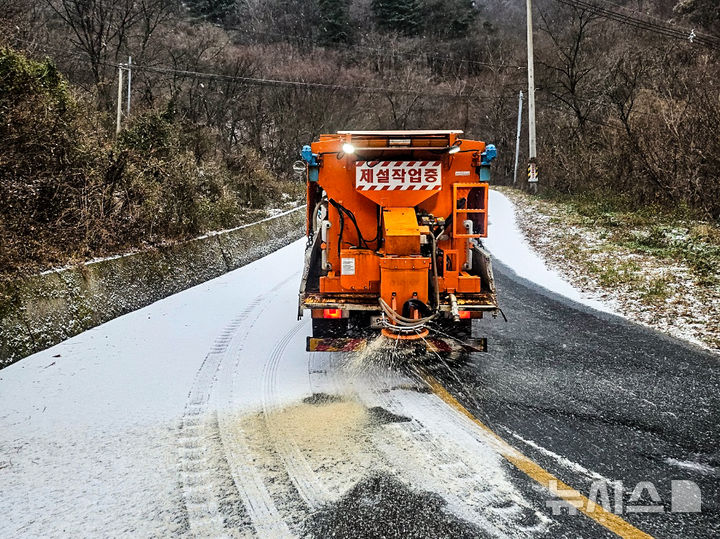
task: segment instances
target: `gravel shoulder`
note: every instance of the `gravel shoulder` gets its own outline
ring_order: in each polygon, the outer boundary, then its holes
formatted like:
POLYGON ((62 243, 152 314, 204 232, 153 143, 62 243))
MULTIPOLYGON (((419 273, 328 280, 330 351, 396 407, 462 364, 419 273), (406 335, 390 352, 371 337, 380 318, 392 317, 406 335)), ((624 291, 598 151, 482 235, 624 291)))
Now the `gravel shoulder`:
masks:
POLYGON ((528 243, 545 261, 546 265, 583 292, 607 305, 611 310, 629 319, 720 354, 720 228, 715 223, 655 216, 648 207, 632 213, 605 210, 572 201, 558 201, 533 197, 521 191, 505 187, 495 187, 513 202, 518 225, 528 243))

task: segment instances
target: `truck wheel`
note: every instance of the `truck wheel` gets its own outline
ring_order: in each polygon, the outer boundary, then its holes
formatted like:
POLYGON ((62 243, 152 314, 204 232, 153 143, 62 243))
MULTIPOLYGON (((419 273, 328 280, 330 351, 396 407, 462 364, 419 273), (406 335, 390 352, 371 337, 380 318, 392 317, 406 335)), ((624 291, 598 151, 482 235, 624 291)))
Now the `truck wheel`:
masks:
POLYGON ((313 337, 318 338, 345 337, 348 335, 348 319, 332 319, 312 318, 312 329, 313 337))

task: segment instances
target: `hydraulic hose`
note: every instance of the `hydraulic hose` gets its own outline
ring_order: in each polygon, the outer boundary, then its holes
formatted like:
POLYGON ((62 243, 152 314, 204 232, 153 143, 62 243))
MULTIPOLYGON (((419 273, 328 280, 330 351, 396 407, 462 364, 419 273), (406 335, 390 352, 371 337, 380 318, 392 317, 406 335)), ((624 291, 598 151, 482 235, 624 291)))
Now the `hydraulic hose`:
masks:
POLYGON ((384 313, 397 325, 401 327, 407 328, 415 326, 421 327, 433 320, 437 316, 437 312, 427 317, 416 319, 406 318, 394 311, 383 298, 379 298, 379 303, 384 313))
MULTIPOLYGON (((348 217, 354 226, 358 236, 358 246, 356 247, 370 249, 368 242, 363 236, 361 232, 355 216, 352 211, 349 210, 333 199, 328 199, 329 203, 335 207, 340 217, 341 223, 340 240, 342 240, 342 235, 344 228, 344 214, 348 217)), ((377 241, 378 236, 368 241, 377 241)), ((338 248, 339 248, 343 241, 340 241, 338 248)))

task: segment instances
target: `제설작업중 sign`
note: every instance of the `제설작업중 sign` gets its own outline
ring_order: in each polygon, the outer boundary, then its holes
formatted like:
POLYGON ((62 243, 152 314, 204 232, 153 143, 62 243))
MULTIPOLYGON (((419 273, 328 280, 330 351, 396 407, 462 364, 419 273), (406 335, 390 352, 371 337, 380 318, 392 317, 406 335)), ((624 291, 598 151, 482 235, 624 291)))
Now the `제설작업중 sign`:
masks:
POLYGON ((441 186, 441 161, 357 161, 356 166, 356 189, 361 190, 439 190, 441 186))

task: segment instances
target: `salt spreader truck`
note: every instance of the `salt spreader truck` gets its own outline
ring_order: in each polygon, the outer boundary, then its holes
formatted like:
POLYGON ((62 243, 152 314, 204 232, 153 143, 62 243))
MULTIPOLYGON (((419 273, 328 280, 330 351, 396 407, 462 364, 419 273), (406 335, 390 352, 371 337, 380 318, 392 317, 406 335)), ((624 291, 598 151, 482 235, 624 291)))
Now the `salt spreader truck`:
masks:
POLYGON ((302 161, 296 164, 297 171, 307 176, 307 246, 299 299, 299 318, 307 308, 312 315, 312 336, 307 339, 307 351, 355 351, 364 347, 368 339, 379 335, 439 352, 451 352, 459 347, 475 351, 486 351, 486 339, 472 339, 472 319, 499 313, 490 256, 480 242, 488 233, 488 187, 490 162, 497 156, 495 146, 461 138, 462 131, 346 131, 321 135, 317 141, 301 149, 302 161))

